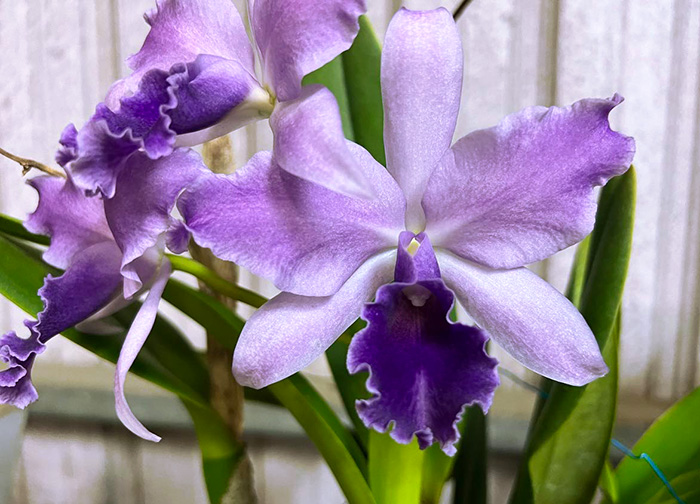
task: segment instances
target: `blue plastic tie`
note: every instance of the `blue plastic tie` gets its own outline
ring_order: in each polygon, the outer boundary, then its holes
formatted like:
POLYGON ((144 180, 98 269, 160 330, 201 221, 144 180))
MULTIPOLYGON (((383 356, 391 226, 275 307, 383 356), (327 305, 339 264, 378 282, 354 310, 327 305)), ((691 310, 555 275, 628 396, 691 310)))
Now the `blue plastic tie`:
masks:
POLYGON ((680 504, 686 504, 676 492, 664 474, 661 470, 647 453, 643 453, 638 456, 616 439, 612 439, 611 441, 613 445, 627 456, 637 460, 645 460, 657 476, 662 482, 675 500, 680 504))
MULTIPOLYGON (((655 474, 664 485, 673 498, 680 504, 686 504, 676 492, 667 478, 661 470, 647 453, 643 453, 638 456, 631 450, 624 445, 619 441, 613 438, 611 441, 612 445, 619 450, 625 455, 633 459, 646 461, 655 474)), ((500 374, 508 378, 515 383, 538 394, 542 398, 547 399, 549 394, 538 387, 522 379, 510 371, 499 366, 498 370, 500 374)))

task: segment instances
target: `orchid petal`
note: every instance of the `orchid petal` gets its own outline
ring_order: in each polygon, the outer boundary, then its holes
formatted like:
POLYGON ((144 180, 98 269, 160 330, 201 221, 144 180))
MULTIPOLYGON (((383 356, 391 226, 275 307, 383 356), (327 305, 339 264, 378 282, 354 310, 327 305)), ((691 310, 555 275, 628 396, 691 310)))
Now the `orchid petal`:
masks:
POLYGON ((217 257, 235 262, 259 275, 271 279, 280 290, 302 295, 327 296, 335 293, 364 261, 382 250, 393 247, 403 222, 404 203, 402 194, 389 174, 361 147, 349 143, 351 152, 363 168, 378 197, 371 200, 349 198, 287 173, 275 164, 270 153, 260 152, 243 168, 230 175, 210 175, 203 177, 180 197, 178 206, 195 241, 201 246, 211 249, 217 257))
POLYGON ((274 156, 277 163, 288 172, 305 179, 346 195, 356 197, 368 197, 373 194, 371 186, 364 176, 363 167, 350 152, 343 132, 339 108, 334 95, 326 88, 319 85, 310 85, 305 87, 298 99, 278 104, 270 119, 270 124, 274 134, 274 156))
POLYGON ((492 339, 526 367, 546 377, 566 384, 580 386, 606 374, 607 369, 594 336, 578 310, 562 295, 546 282, 525 268, 509 270, 494 270, 475 264, 443 251, 438 251, 437 256, 442 275, 448 287, 454 291, 460 302, 480 327, 487 331, 492 339))
POLYGON ((55 156, 55 160, 60 166, 64 167, 77 158, 78 140, 77 141, 78 132, 75 126, 71 123, 66 126, 62 132, 59 141, 60 147, 55 156))
POLYGON ((174 65, 169 72, 154 69, 143 76, 136 94, 123 98, 115 112, 103 104, 99 104, 91 120, 73 138, 70 129, 65 130, 62 139, 63 146, 57 156, 71 172, 79 185, 90 192, 100 191, 110 199, 116 191, 116 180, 124 169, 129 157, 140 150, 154 160, 171 154, 177 141, 180 145, 207 140, 224 134, 262 116, 259 107, 272 108, 267 93, 261 90, 252 76, 236 62, 202 54, 194 62, 174 65))
POLYGON ((44 303, 44 310, 37 315, 38 322, 34 328, 44 344, 52 337, 86 319, 118 297, 121 280, 119 269, 121 254, 117 246, 112 242, 103 242, 91 246, 75 255, 73 261, 60 277, 47 276, 43 286, 38 292, 44 303))
POLYGON ((608 100, 586 99, 566 108, 532 107, 507 117, 496 127, 474 132, 461 139, 443 159, 430 180, 423 202, 428 223, 427 230, 435 244, 469 260, 497 269, 516 268, 545 258, 583 239, 593 228, 597 204, 593 189, 627 170, 632 160, 635 148, 634 140, 611 130, 607 118, 610 111, 623 100, 618 94, 608 100))
MULTIPOLYGON (((182 190, 191 184, 200 176, 209 172, 198 154, 190 150, 178 149, 169 156, 153 161, 144 154, 140 153, 131 156, 125 168, 118 179, 119 190, 113 198, 104 200, 104 211, 115 240, 123 252, 121 271, 124 276, 132 281, 125 296, 129 297, 139 290, 142 284, 153 276, 153 267, 146 267, 144 273, 139 275, 137 260, 158 244, 162 237, 176 222, 171 213, 182 190)), ((158 261, 156 259, 148 261, 151 265, 158 261)))
POLYGON ((215 56, 240 63, 250 74, 254 76, 254 59, 251 45, 240 15, 230 0, 157 0, 157 7, 145 14, 145 18, 151 29, 140 51, 128 59, 128 65, 134 71, 131 76, 115 83, 108 94, 106 103, 111 109, 116 110, 121 99, 135 92, 144 74, 153 69, 168 71, 174 64, 193 62, 199 54, 215 56))
POLYGON ((432 171, 445 152, 449 149, 454 132, 459 108, 463 68, 462 44, 455 24, 448 10, 442 8, 432 11, 411 11, 403 8, 395 14, 387 30, 381 65, 381 79, 385 118, 384 138, 386 149, 387 167, 404 191, 408 205, 406 227, 411 230, 423 229, 424 219, 421 202, 425 187, 432 171))
POLYGON ((36 356, 44 351, 45 347, 40 341, 37 333, 33 329, 36 322, 28 321, 24 323, 30 331, 30 337, 26 339, 19 338, 13 331, 0 338, 0 360, 8 366, 0 372, 0 404, 9 404, 18 408, 23 409, 38 399, 38 394, 31 380, 31 371, 36 356))
POLYGON ((496 370, 497 362, 486 354, 484 347, 488 337, 478 328, 449 322, 448 316, 454 301, 454 294, 447 289, 440 279, 408 283, 394 283, 381 287, 377 293, 377 301, 364 309, 363 316, 370 325, 353 338, 348 354, 348 368, 351 373, 370 371, 367 388, 375 397, 357 402, 358 414, 366 425, 385 433, 391 423, 395 424, 390 434, 397 442, 408 444, 415 433, 421 448, 426 448, 436 440, 448 456, 456 453, 455 444, 460 436, 457 426, 465 406, 477 403, 488 412, 495 389, 499 382, 496 370), (416 292, 421 289, 420 304, 415 304, 416 292))
POLYGON ((233 370, 237 381, 243 385, 255 388, 260 388, 285 378, 305 367, 323 353, 359 316, 364 303, 371 300, 377 288, 391 279, 395 258, 394 251, 388 251, 371 258, 360 267, 335 294, 329 297, 312 297, 300 296, 284 292, 276 296, 253 314, 244 327, 234 353, 233 370))
MULTIPOLYGON (((63 166, 71 176, 77 186, 84 190, 88 195, 94 195, 100 193, 108 198, 112 197, 116 190, 116 180, 129 156, 137 151, 140 147, 140 141, 132 137, 129 128, 118 134, 112 133, 106 120, 90 120, 78 133, 75 151, 75 157, 63 166)), ((168 152, 174 141, 174 134, 167 133, 157 136, 164 142, 160 145, 162 153, 168 152)), ((57 159, 68 159, 62 154, 63 148, 56 155, 57 159)), ((107 110, 104 108, 100 105, 97 110, 107 110)))
MULTIPOLYGON (((38 398, 37 392, 31 382, 31 371, 36 355, 43 352, 47 341, 61 332, 79 323, 99 311, 118 296, 121 277, 119 270, 120 251, 113 242, 101 242, 90 246, 75 255, 71 264, 60 277, 47 276, 39 293, 44 305, 43 311, 38 314, 38 321, 25 321, 25 326, 31 331, 28 339, 19 338, 13 331, 0 338, 0 359, 9 366, 0 372, 0 404, 10 404, 23 409, 38 398)), ((38 185, 47 199, 42 199, 40 205, 47 204, 55 193, 49 191, 56 188, 52 183, 40 181, 38 185)))
POLYGON ((266 83, 270 84, 280 101, 284 101, 297 98, 301 90, 301 81, 305 75, 321 67, 349 48, 359 30, 359 18, 366 10, 365 0, 249 0, 249 10, 253 34, 261 55, 266 83))
POLYGON ((117 415, 120 420, 131 432, 144 439, 155 442, 159 442, 161 438, 147 430, 132 412, 125 398, 124 385, 127 374, 144 344, 154 324, 162 294, 169 279, 172 269, 170 264, 166 259, 162 264, 152 287, 131 326, 126 336, 116 367, 114 384, 115 402, 117 415))
POLYGON ((105 218, 102 202, 99 198, 86 198, 82 191, 77 188, 70 179, 66 181, 56 177, 42 176, 30 180, 29 184, 39 193, 39 201, 36 211, 25 221, 25 227, 33 233, 51 236, 51 245, 43 255, 44 260, 54 266, 64 269, 68 267, 76 254, 96 244, 113 240, 105 218))
POLYGON ((448 455, 454 455, 459 434, 457 427, 465 406, 477 403, 487 412, 499 381, 496 369, 497 361, 487 355, 484 349, 488 336, 480 329, 450 322, 448 318, 454 303, 454 295, 441 280, 437 261, 429 240, 423 233, 413 238, 413 233, 405 232, 400 234, 394 282, 379 288, 375 302, 364 307, 363 316, 369 325, 353 337, 348 353, 348 369, 352 374, 368 370, 367 389, 374 395, 371 399, 357 401, 358 414, 367 426, 384 433, 394 422, 390 435, 397 441, 407 445, 415 434, 422 449, 437 441, 448 455))

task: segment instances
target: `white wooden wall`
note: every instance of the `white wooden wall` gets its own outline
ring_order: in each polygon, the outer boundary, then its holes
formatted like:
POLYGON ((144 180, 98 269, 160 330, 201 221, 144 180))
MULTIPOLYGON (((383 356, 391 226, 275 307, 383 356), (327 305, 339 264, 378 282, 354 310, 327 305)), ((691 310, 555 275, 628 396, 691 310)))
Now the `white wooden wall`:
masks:
MULTIPOLYGON (((607 97, 618 91, 627 99, 612 115, 612 125, 637 139, 638 203, 633 254, 624 306, 622 345, 622 396, 628 400, 665 403, 684 394, 700 380, 700 0, 474 0, 459 23, 465 46, 465 83, 457 135, 494 124, 503 116, 530 104, 565 105, 584 97, 607 97)), ((51 161, 59 133, 67 122, 85 122, 111 82, 126 72, 124 58, 138 49, 148 29, 140 15, 154 4, 153 0, 0 0, 0 146, 21 155, 51 161)), ((22 218, 36 205, 34 192, 22 184, 19 168, 0 158, 0 211, 22 218)), ((264 123, 233 134, 237 162, 242 165, 252 152, 270 146, 270 132, 264 123)), ((41 361, 84 367, 98 366, 97 359, 64 341, 55 341, 41 361)), ((573 251, 567 251, 539 266, 539 272, 561 289, 565 283, 573 251)), ((398 0, 369 0, 371 17, 380 35, 394 10, 403 3, 398 0)), ((23 316, 7 302, 0 299, 0 332, 20 327, 23 316)), ((402 4, 412 8, 454 7, 456 0, 408 0, 402 4)), ((24 458, 31 457, 54 433, 47 430, 26 446, 24 458)), ((523 373, 516 363, 495 350, 507 368, 523 373)), ((248 276, 247 281, 267 293, 270 287, 248 276)), ((97 439, 98 452, 105 454, 109 441, 97 439)), ((201 332, 191 329, 198 344, 202 343, 201 332)), ((314 369, 323 374, 322 364, 314 369)))

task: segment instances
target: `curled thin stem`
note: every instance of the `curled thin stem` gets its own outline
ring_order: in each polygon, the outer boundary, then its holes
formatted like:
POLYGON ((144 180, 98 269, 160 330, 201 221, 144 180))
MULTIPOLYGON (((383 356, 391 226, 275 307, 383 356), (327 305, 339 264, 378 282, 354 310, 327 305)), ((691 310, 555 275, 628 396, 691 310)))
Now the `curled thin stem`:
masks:
POLYGON ((35 160, 30 159, 17 156, 1 148, 0 149, 0 155, 1 155, 21 165, 23 170, 23 175, 25 175, 32 169, 36 169, 49 175, 63 178, 67 177, 63 173, 35 160))
POLYGON ((471 4, 473 0, 462 0, 462 1, 453 12, 453 17, 455 21, 459 19, 459 18, 467 7, 471 4))

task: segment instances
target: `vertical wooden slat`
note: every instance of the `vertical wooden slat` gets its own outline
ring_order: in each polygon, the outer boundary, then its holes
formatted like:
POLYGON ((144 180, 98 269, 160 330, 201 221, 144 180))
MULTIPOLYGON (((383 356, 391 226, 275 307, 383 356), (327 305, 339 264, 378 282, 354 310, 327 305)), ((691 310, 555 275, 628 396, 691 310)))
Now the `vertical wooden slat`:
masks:
POLYGON ((26 433, 23 448, 23 464, 25 469, 27 504, 41 503, 62 504, 91 504, 107 502, 105 479, 106 448, 100 427, 81 425, 68 430, 46 425, 39 429, 33 429, 26 433))
MULTIPOLYGON (((29 21, 30 5, 26 2, 0 2, 0 46, 2 50, 2 70, 5 77, 0 84, 0 145, 7 149, 27 156, 39 154, 33 145, 33 123, 28 119, 31 108, 41 106, 32 99, 29 86, 30 76, 30 68, 27 63, 30 57, 28 40, 26 32, 29 21)), ((25 187, 22 180, 21 169, 15 164, 4 158, 0 158, 0 211, 23 218, 31 208, 35 198, 31 190, 25 187)), ((4 300, 0 303, 0 331, 4 332, 21 326, 23 316, 20 310, 4 300)))
POLYGON ((698 34, 700 30, 700 4, 691 0, 676 0, 673 4, 673 22, 670 37, 669 71, 666 84, 667 106, 665 111, 666 123, 663 139, 661 174, 660 205, 657 223, 657 264, 654 290, 656 295, 651 330, 652 352, 647 371, 647 389, 652 396, 670 400, 688 392, 694 381, 697 346, 697 327, 692 326, 693 307, 698 303, 697 293, 689 292, 684 284, 696 261, 688 255, 690 246, 698 241, 697 229, 689 229, 689 213, 692 194, 690 190, 694 164, 694 148, 697 141, 697 116, 699 80, 698 75, 698 34))
POLYGON ((193 442, 183 443, 173 436, 157 444, 145 442, 138 443, 138 456, 137 460, 144 476, 141 482, 145 503, 178 503, 206 504, 208 500, 203 481, 200 456, 193 442))
POLYGON ((663 258, 659 256, 659 241, 662 237, 658 224, 661 218, 661 198, 666 169, 664 155, 664 132, 668 126, 669 86, 671 45, 673 25, 673 2, 626 2, 621 53, 623 65, 622 72, 617 79, 618 88, 627 99, 617 116, 619 128, 634 136, 637 142, 635 161, 638 172, 638 200, 632 256, 623 307, 620 366, 622 370, 621 381, 621 393, 644 394, 651 392, 650 377, 655 371, 659 341, 669 345, 674 344, 674 336, 654 327, 654 319, 658 313, 660 269, 663 258))

